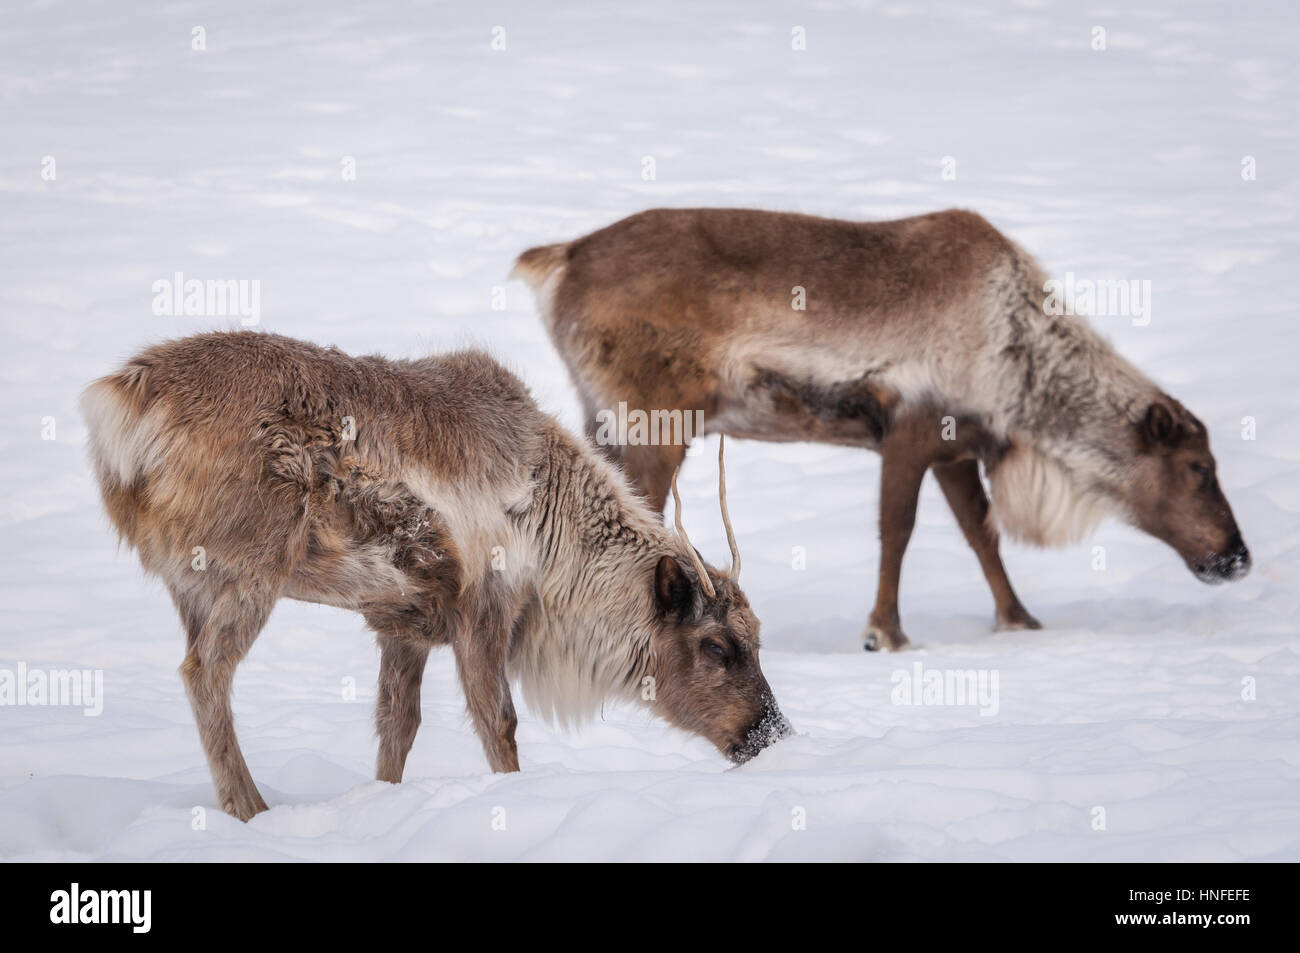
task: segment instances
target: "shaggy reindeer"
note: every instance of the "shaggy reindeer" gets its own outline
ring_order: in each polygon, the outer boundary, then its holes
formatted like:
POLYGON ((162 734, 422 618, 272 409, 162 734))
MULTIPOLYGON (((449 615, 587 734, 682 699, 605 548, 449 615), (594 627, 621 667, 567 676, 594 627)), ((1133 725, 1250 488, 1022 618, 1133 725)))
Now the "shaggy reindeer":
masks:
MULTIPOLYGON (((1013 591, 999 556, 997 528, 1037 545, 1062 545, 1078 540, 1111 511, 1172 546, 1202 582, 1237 579, 1249 570, 1250 557, 1218 483, 1204 425, 1121 356, 1082 319, 1044 313, 1044 275, 1030 257, 975 213, 954 210, 889 222, 861 223, 749 210, 659 209, 632 216, 574 242, 531 249, 519 257, 514 274, 532 285, 553 340, 565 360, 591 422, 597 410, 625 400, 630 407, 704 412, 706 430, 763 440, 824 442, 875 449, 882 454, 881 557, 876 603, 863 638, 867 649, 904 647, 897 606, 899 577, 923 476, 932 470, 993 591, 998 628, 1040 628, 1013 591), (982 462, 992 487, 992 511, 978 470, 982 462)), ((661 508, 684 448, 658 445, 605 448, 655 507, 661 508)))
POLYGON ((183 675, 223 809, 244 821, 266 808, 237 744, 229 695, 234 672, 281 596, 357 610, 377 634, 381 655, 377 709, 378 779, 398 782, 420 721, 420 683, 430 647, 451 644, 470 713, 493 771, 518 771, 511 676, 537 712, 569 724, 611 697, 645 701, 672 724, 706 737, 737 763, 789 731, 758 664, 758 623, 735 576, 705 566, 683 533, 672 535, 615 470, 538 408, 520 381, 480 351, 410 361, 359 358, 267 333, 205 334, 154 346, 88 388, 81 401, 104 503, 121 536, 138 550, 144 568, 165 580, 188 635, 183 675))

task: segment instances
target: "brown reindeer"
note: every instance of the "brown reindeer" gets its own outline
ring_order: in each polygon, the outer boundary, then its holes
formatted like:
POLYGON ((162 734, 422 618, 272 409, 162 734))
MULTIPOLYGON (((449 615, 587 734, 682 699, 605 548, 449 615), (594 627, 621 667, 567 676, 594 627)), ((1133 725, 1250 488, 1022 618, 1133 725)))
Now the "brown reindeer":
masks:
MULTIPOLYGON (((519 257, 514 274, 532 285, 552 339, 566 362, 590 422, 617 402, 648 410, 704 412, 705 430, 762 440, 823 442, 874 449, 882 453, 881 556, 876 603, 863 638, 867 649, 905 646, 897 608, 899 575, 924 474, 932 470, 991 587, 998 628, 1040 628, 1016 596, 1000 559, 997 528, 1041 546, 1076 541, 1111 511, 1172 546, 1203 582, 1240 578, 1250 567, 1249 555, 1218 483, 1204 425, 1123 358, 1082 319, 1045 309, 1045 277, 1030 257, 978 215, 958 209, 895 221, 863 223, 751 210, 661 209, 640 213, 570 243, 533 248, 519 257), (993 492, 991 506, 978 470, 983 464, 993 492)), ((662 508, 682 445, 605 446, 654 507, 662 508)))
POLYGON ((674 725, 703 736, 740 763, 788 731, 759 665, 758 623, 737 583, 738 560, 729 574, 705 566, 683 533, 672 534, 608 463, 537 408, 521 382, 480 351, 409 361, 358 357, 273 335, 245 332, 201 335, 154 346, 89 387, 82 399, 93 459, 109 517, 149 570, 165 580, 188 636, 182 672, 223 809, 244 821, 265 808, 238 746, 229 696, 235 669, 282 596, 358 610, 382 647, 377 707, 378 779, 399 782, 420 720, 420 683, 430 647, 452 646, 470 714, 493 771, 518 771, 512 676, 535 711, 565 723, 587 716, 609 697, 644 702, 674 725))

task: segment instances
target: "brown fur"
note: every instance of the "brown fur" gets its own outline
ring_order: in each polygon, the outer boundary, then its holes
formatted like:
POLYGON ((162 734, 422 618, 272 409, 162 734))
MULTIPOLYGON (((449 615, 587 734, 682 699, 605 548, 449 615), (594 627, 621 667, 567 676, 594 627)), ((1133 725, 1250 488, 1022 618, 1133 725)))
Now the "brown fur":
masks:
MULTIPOLYGON (((575 241, 526 251, 514 272, 533 285, 553 340, 567 364, 590 422, 598 410, 623 402, 636 409, 704 410, 707 430, 760 440, 828 442, 882 452, 880 584, 865 640, 868 648, 905 645, 897 608, 898 580, 924 473, 932 469, 988 580, 1001 628, 1039 628, 1011 587, 999 556, 997 525, 1030 542, 1059 545, 1077 538, 1111 509, 1174 546, 1200 578, 1236 578, 1249 566, 1249 557, 1218 486, 1188 478, 1192 466, 1212 472, 1214 464, 1199 421, 1126 362, 1080 318, 1045 314, 1043 275, 1031 258, 977 214, 956 210, 885 222, 863 223, 740 209, 656 209, 633 216, 575 241), (1162 440, 1150 440, 1145 415, 1158 405, 1177 421, 1162 440), (978 472, 982 462, 995 491, 992 507, 978 472), (805 294, 806 311, 791 307, 797 288, 805 294), (957 432, 939 436, 950 420, 957 432)), ((658 509, 684 448, 669 446, 603 447, 658 509)))
POLYGON ((223 809, 244 820, 265 808, 237 744, 229 695, 233 674, 280 598, 286 597, 358 610, 379 638, 381 661, 376 715, 379 779, 398 782, 420 721, 419 686, 430 647, 451 644, 469 711, 493 771, 519 770, 511 676, 518 678, 544 714, 580 718, 607 696, 643 701, 678 726, 706 735, 727 755, 741 761, 787 731, 758 664, 758 625, 742 593, 724 574, 709 570, 717 596, 705 597, 684 544, 625 487, 619 475, 536 407, 522 384, 483 353, 471 351, 413 361, 358 358, 278 336, 247 332, 202 335, 154 346, 88 388, 82 404, 107 514, 149 571, 163 577, 183 621, 188 645, 181 669, 223 809), (709 646, 725 646, 721 660, 709 646))

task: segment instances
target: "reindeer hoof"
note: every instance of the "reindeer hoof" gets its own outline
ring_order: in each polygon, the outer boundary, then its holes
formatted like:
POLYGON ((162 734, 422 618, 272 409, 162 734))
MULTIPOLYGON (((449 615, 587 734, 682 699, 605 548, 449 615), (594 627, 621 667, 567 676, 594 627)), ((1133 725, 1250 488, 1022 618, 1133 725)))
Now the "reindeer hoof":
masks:
POLYGON ((996 617, 994 631, 1041 630, 1043 625, 1022 606, 1017 605, 1011 610, 1004 614, 1000 614, 996 617))
POLYGON ((254 815, 268 810, 268 806, 258 792, 255 790, 250 793, 242 793, 223 799, 222 804, 223 811, 243 822, 248 822, 254 815))
POLYGON ((890 629, 874 626, 868 626, 863 637, 864 650, 871 652, 878 651, 897 651, 907 646, 909 643, 907 638, 900 629, 890 629))

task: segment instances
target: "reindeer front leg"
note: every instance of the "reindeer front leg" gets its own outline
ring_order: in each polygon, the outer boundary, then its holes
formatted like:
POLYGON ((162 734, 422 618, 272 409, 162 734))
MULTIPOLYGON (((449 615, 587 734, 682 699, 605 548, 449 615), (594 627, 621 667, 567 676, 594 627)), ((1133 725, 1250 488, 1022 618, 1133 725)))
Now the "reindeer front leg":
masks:
POLYGON ((405 763, 421 722, 421 682, 431 643, 419 641, 401 634, 380 632, 381 662, 375 716, 379 745, 376 768, 376 779, 393 783, 401 783, 405 763))
POLYGON ((864 646, 869 652, 880 649, 899 650, 909 642, 901 629, 898 608, 898 591, 903 557, 913 529, 921 484, 930 460, 930 452, 916 425, 894 427, 881 443, 882 467, 880 510, 881 554, 876 602, 863 637, 864 646))
POLYGON ((933 472, 969 544, 976 554, 995 601, 997 630, 1020 629, 1040 629, 1041 625, 1025 608, 1014 591, 1000 557, 998 533, 989 520, 989 502, 979 475, 978 464, 973 458, 934 464, 933 472))
POLYGON ((520 770, 515 737, 517 720, 506 669, 514 613, 503 612, 501 607, 488 607, 476 613, 475 623, 460 626, 453 640, 453 647, 468 709, 493 772, 512 772, 520 770))

